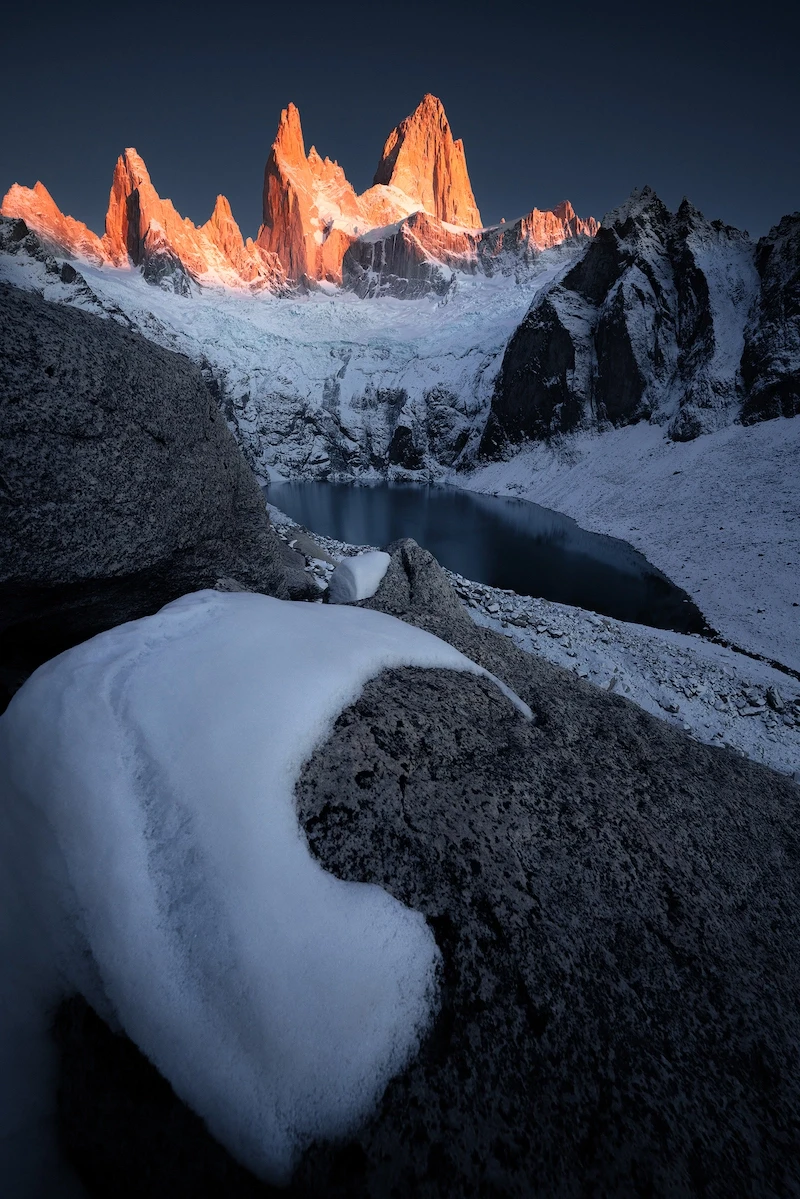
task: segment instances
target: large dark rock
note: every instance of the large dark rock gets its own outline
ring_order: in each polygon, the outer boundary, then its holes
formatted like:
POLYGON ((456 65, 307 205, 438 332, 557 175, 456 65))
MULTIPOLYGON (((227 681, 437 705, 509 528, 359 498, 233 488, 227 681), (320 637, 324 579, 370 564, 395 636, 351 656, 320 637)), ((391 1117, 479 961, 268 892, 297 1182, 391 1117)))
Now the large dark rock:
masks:
POLYGON ((445 671, 400 670, 384 674, 339 719, 329 741, 307 765, 298 788, 298 809, 316 855, 339 877, 377 883, 428 916, 444 956, 441 1011, 418 1061, 389 1086, 376 1119, 343 1147, 319 1147, 305 1158, 296 1178, 297 1187, 325 1196, 633 1196, 774 1196, 800 1193, 800 1015, 797 1010, 800 852, 798 788, 787 779, 727 752, 702 745, 625 701, 579 681, 563 670, 523 653, 501 636, 476 628, 451 598, 436 602, 443 580, 430 555, 409 542, 395 544, 385 582, 369 605, 401 615, 449 640, 514 687, 536 712, 536 722, 525 722, 487 680, 445 671))
MULTIPOLYGON (((333 1199, 613 1196, 777 1197, 800 1194, 800 1015, 798 1011, 800 907, 800 790, 786 779, 733 754, 703 746, 620 698, 601 691, 474 625, 431 555, 407 539, 389 546, 392 561, 377 595, 361 605, 389 612, 444 637, 514 687, 536 713, 526 722, 488 679, 448 671, 409 669, 386 672, 367 686, 304 769, 297 790, 298 811, 310 844, 325 867, 343 878, 376 883, 427 915, 444 958, 439 1014, 417 1060, 391 1083, 373 1120, 343 1144, 314 1146, 302 1159, 286 1198, 333 1199)), ((78 1001, 62 1007, 57 1024, 62 1066, 59 1117, 64 1148, 94 1196, 152 1194, 182 1194, 270 1195, 236 1169, 129 1043, 103 1029, 78 1001)))
POLYGON ((186 359, 157 346, 119 324, 68 306, 48 303, 35 294, 4 286, 0 291, 0 653, 6 698, 40 662, 110 626, 150 613, 182 594, 215 584, 218 577, 233 577, 245 586, 279 596, 315 594, 303 571, 283 561, 281 544, 270 528, 263 498, 197 368, 186 359))
POLYGON ((672 437, 685 440, 724 424, 737 417, 744 395, 739 365, 746 331, 760 286, 749 237, 719 222, 709 222, 685 200, 672 215, 650 188, 634 192, 626 204, 608 215, 581 260, 553 285, 543 290, 508 344, 496 385, 482 453, 490 457, 502 452, 503 444, 545 438, 583 427, 625 424, 648 418, 667 425, 672 437))
POLYGON ((756 261, 762 285, 758 313, 749 334, 742 365, 743 374, 749 393, 742 413, 745 423, 782 416, 789 417, 800 413, 800 211, 786 217, 757 244, 756 261))

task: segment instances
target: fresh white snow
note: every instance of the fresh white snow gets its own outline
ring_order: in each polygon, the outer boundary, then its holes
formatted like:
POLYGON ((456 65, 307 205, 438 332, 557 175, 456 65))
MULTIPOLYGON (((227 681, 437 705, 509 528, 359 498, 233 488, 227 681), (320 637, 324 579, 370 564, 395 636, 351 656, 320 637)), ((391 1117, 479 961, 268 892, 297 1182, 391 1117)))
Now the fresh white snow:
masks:
POLYGON ((0 254, 0 278, 42 292, 46 298, 127 320, 147 337, 202 364, 210 363, 230 402, 226 414, 252 466, 263 480, 322 474, 345 467, 331 461, 330 449, 335 442, 342 463, 350 452, 370 445, 384 453, 396 418, 411 426, 427 423, 432 403, 439 404, 451 441, 459 429, 472 430, 477 417, 489 409, 493 384, 508 339, 523 317, 538 289, 566 270, 584 246, 566 244, 541 254, 519 283, 506 277, 461 276, 451 293, 409 301, 387 297, 366 302, 350 292, 323 289, 288 299, 214 289, 197 290, 187 298, 148 284, 137 271, 79 266, 92 291, 85 293, 51 275, 35 260, 0 254))
POLYGON ((627 540, 692 597, 711 625, 731 643, 798 671, 800 662, 800 420, 780 418, 748 427, 736 424, 687 442, 668 442, 660 428, 646 423, 605 432, 577 434, 548 445, 531 445, 507 461, 488 464, 467 475, 453 474, 446 482, 480 492, 524 498, 574 517, 584 528, 627 540))
MULTIPOLYGON (((621 621, 578 608, 483 585, 450 571, 445 571, 474 621, 511 638, 522 649, 562 667, 600 688, 614 691, 707 744, 727 747, 773 769, 800 777, 800 681, 767 664, 696 635, 686 635, 621 621)), ((271 521, 282 538, 292 542, 298 531, 289 517, 269 503, 271 521)), ((308 569, 324 588, 333 568, 332 563, 310 556, 308 569)), ((316 534, 316 539, 333 558, 352 553, 354 546, 316 534)))
MULTIPOLYGON (((186 298, 149 286, 137 272, 80 266, 97 299, 61 282, 34 260, 0 254, 0 278, 42 291, 46 297, 131 321, 143 334, 202 363, 211 363, 230 400, 227 414, 251 462, 263 478, 312 477, 342 468, 350 447, 385 447, 392 429, 388 413, 414 427, 444 420, 450 441, 458 431, 480 427, 507 341, 538 292, 561 274, 583 247, 563 246, 541 255, 531 273, 521 278, 462 277, 446 299, 360 301, 354 294, 332 290, 287 300, 207 289, 186 298), (331 439, 342 447, 342 463, 330 463, 331 439)), ((800 579, 800 421, 795 417, 744 427, 735 423, 687 442, 669 442, 661 425, 645 423, 601 433, 584 432, 522 450, 509 460, 484 466, 467 476, 442 469, 439 478, 455 486, 529 499, 574 517, 585 528, 626 539, 690 595, 712 625, 730 642, 798 671, 800 665, 800 579)), ((739 353, 748 284, 742 246, 736 241, 712 281, 717 349, 729 366, 739 353)), ((693 251, 701 255, 705 248, 694 238, 693 251)))
MULTIPOLYGON (((414 1053, 435 1007, 437 947, 426 921, 378 887, 336 880, 311 857, 294 813, 293 790, 303 763, 326 738, 339 712, 384 668, 411 665, 486 673, 449 645, 385 614, 350 607, 280 601, 254 593, 188 595, 151 616, 110 630, 44 664, 21 688, 0 720, 0 774, 5 782, 0 829, 3 973, 0 982, 0 1100, 3 1177, 21 1179, 25 1144, 38 1144, 48 1111, 47 1004, 75 989, 124 1029, 236 1157, 270 1181, 286 1182, 298 1152, 315 1138, 341 1135, 367 1115, 390 1079, 414 1053)), ((505 685, 494 679, 525 717, 531 712, 505 685)))
POLYGON ((363 553, 344 558, 331 573, 329 584, 329 600, 333 603, 351 603, 373 597, 385 575, 391 560, 390 555, 382 551, 368 551, 363 553))

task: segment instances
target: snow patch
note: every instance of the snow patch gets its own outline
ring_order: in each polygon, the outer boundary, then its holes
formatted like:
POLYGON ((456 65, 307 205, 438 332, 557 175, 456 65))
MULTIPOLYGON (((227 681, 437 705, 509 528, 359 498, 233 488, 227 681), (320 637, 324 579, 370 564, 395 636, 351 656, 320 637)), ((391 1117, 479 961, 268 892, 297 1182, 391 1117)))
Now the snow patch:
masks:
MULTIPOLYGON (((21 688, 0 720, 0 773, 6 781, 0 828, 0 935, 3 969, 0 979, 0 1137, 3 1177, 22 1177, 24 1146, 36 1147, 53 1099, 46 1022, 47 1006, 75 989, 123 1028, 236 1157, 266 1179, 285 1183, 299 1152, 315 1138, 343 1135, 368 1115, 391 1077, 413 1056, 433 1011, 438 950, 426 920, 376 886, 339 881, 311 857, 294 815, 293 792, 301 767, 367 681, 386 668, 410 665, 487 673, 440 639, 384 614, 361 609, 286 602, 250 593, 203 592, 184 597, 146 618, 112 629, 44 664, 21 688)), ((499 684, 527 716, 527 705, 499 684)))
POLYGON ((336 604, 347 604, 373 597, 385 575, 391 560, 390 554, 382 551, 371 551, 346 558, 339 563, 331 575, 329 586, 329 601, 336 604))

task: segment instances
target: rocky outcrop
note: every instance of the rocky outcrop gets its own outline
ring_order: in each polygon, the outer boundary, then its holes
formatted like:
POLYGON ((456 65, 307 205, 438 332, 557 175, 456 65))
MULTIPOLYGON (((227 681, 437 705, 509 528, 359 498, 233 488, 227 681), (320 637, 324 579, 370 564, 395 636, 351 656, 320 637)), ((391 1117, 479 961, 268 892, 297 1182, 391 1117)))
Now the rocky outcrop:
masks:
POLYGON ((342 266, 342 284, 363 298, 389 295, 399 298, 413 298, 432 293, 444 296, 462 274, 510 275, 521 279, 543 251, 570 240, 593 237, 599 227, 592 217, 585 221, 577 217, 570 203, 566 202, 551 211, 534 210, 516 222, 475 230, 454 227, 423 212, 417 212, 387 229, 377 229, 354 240, 345 254, 342 266))
POLYGON ((38 663, 106 628, 153 612, 175 597, 232 577, 244 586, 278 596, 317 594, 302 569, 284 563, 284 548, 270 528, 262 497, 199 371, 185 358, 160 348, 115 322, 74 308, 48 303, 31 293, 0 286, 0 433, 2 469, 0 484, 0 654, 6 698, 38 663))
POLYGON ((349 247, 344 257, 342 270, 344 286, 363 298, 390 295, 399 298, 414 298, 431 293, 444 295, 452 285, 456 272, 474 274, 478 268, 478 250, 480 234, 467 230, 455 230, 423 212, 417 212, 397 224, 361 237, 349 247))
POLYGON ((469 180, 463 141, 454 139, 441 100, 427 93, 416 109, 393 130, 385 143, 373 183, 396 188, 414 199, 424 211, 442 221, 469 228, 480 228, 481 220, 469 180))
MULTIPOLYGON (((416 234, 418 240, 431 233, 431 239, 423 253, 426 262, 434 257, 443 233, 441 221, 452 221, 472 227, 481 224, 466 169, 462 142, 454 142, 441 102, 427 95, 415 111, 389 137, 372 187, 358 196, 337 163, 321 157, 313 146, 306 156, 299 112, 293 103, 284 110, 265 170, 263 201, 263 223, 257 243, 278 257, 291 280, 308 283, 323 280, 342 283, 343 260, 354 241, 373 230, 420 219, 416 234)), ((404 295, 421 295, 419 274, 411 274, 404 295)), ((423 256, 411 254, 412 263, 423 256)))
POLYGON ((52 253, 67 253, 91 263, 99 264, 110 260, 102 239, 81 222, 62 213, 44 185, 37 181, 33 188, 27 188, 14 184, 3 199, 0 215, 23 220, 28 228, 36 232, 44 246, 52 253))
POLYGON ((282 112, 277 134, 265 168, 263 196, 263 221, 256 243, 280 261, 290 281, 307 283, 325 280, 341 283, 341 263, 346 249, 356 236, 376 223, 375 216, 395 219, 411 210, 408 205, 398 206, 388 201, 386 209, 373 214, 368 203, 358 197, 337 163, 319 155, 314 146, 306 156, 299 112, 292 103, 282 112))
POLYGON ((634 192, 624 206, 607 215, 582 259, 559 282, 541 292, 509 343, 496 387, 483 450, 494 454, 503 443, 550 436, 582 426, 629 423, 646 417, 668 425, 671 437, 686 440, 730 422, 744 398, 740 366, 746 330, 758 295, 759 281, 748 236, 717 221, 709 222, 685 200, 672 215, 650 188, 634 192))
POLYGON ((114 172, 103 238, 98 237, 75 219, 63 216, 41 182, 29 189, 14 185, 3 199, 0 215, 23 219, 50 251, 99 264, 107 264, 122 268, 140 267, 147 280, 187 296, 192 282, 277 291, 285 290, 286 280, 278 260, 248 239, 245 243, 224 196, 218 196, 212 218, 199 228, 186 218, 181 217, 169 199, 160 199, 141 156, 132 147, 119 157, 114 172))
POLYGON ((779 416, 789 417, 800 413, 800 212, 785 217, 756 246, 756 263, 761 282, 760 303, 750 330, 741 367, 748 397, 743 410, 743 420, 748 423, 779 416))
MULTIPOLYGON (((449 1199, 486 1195, 549 1199, 555 1195, 754 1196, 794 1194, 800 1187, 797 1157, 788 1151, 800 1095, 800 1019, 795 1001, 800 975, 795 949, 800 912, 793 882, 800 857, 797 786, 730 752, 702 745, 646 713, 472 624, 431 556, 408 540, 390 546, 392 561, 376 596, 363 602, 444 637, 515 689, 534 709, 535 721, 523 721, 491 684, 469 675, 419 668, 389 671, 367 685, 304 769, 296 792, 298 812, 313 852, 337 877, 380 885, 427 917, 443 956, 438 1017, 415 1062, 391 1082, 373 1119, 345 1143, 315 1146, 304 1157, 285 1195, 383 1199, 393 1194, 449 1199)), ((136 1051, 73 1002, 59 1013, 61 1141, 93 1195, 192 1194, 271 1195, 236 1169, 136 1051)))

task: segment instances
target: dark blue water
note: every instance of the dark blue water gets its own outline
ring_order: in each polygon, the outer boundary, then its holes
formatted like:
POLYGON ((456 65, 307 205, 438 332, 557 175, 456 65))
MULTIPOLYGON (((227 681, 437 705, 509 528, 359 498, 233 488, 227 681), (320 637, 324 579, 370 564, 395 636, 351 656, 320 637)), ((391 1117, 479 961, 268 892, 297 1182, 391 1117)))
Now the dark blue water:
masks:
POLYGON ((434 554, 441 564, 474 581, 579 607, 621 619, 682 632, 704 632, 707 627, 701 613, 668 578, 625 541, 584 531, 572 518, 523 500, 480 495, 452 488, 400 483, 356 485, 321 482, 272 483, 265 490, 269 501, 309 530, 357 545, 383 546, 400 537, 411 537, 434 554))

